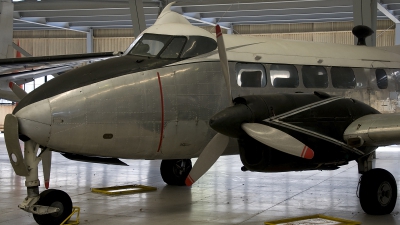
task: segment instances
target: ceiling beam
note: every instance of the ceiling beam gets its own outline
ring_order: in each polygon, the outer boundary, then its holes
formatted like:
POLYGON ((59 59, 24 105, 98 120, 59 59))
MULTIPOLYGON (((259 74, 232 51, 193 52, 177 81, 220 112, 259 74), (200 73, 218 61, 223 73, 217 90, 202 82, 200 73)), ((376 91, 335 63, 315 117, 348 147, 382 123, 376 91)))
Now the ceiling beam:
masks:
POLYGON ((386 5, 382 4, 378 2, 377 5, 379 10, 395 23, 398 24, 400 24, 400 20, 395 16, 392 10, 388 10, 386 5))
MULTIPOLYGON (((80 1, 74 0, 67 1, 30 1, 14 2, 14 11, 40 11, 44 10, 45 11, 82 10, 89 9, 87 10, 96 9, 119 9, 123 8, 125 9, 129 9, 129 5, 128 1, 101 1, 79 0, 80 1)), ((144 8, 149 7, 159 7, 159 1, 144 1, 143 4, 144 8)))
POLYGON ((47 22, 45 17, 20 17, 18 14, 17 16, 14 12, 14 16, 13 20, 27 23, 39 25, 48 27, 61 29, 80 32, 86 33, 89 32, 89 28, 87 27, 71 27, 68 22, 47 22))

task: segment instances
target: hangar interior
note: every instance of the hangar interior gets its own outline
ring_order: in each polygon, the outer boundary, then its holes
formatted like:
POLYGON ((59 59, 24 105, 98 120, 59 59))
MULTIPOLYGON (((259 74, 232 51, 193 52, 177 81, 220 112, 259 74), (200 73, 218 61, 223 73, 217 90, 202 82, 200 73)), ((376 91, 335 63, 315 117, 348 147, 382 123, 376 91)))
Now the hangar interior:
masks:
MULTIPOLYGON (((192 187, 178 187, 166 185, 160 175, 160 160, 123 160, 129 167, 70 161, 59 154, 53 154, 53 165, 50 186, 70 193, 74 206, 80 207, 80 224, 263 224, 268 221, 319 214, 361 222, 361 224, 400 224, 400 204, 396 206, 391 214, 380 216, 367 215, 361 208, 357 194, 360 176, 354 161, 336 170, 275 173, 241 172, 242 163, 238 155, 221 157, 213 167, 192 187), (126 185, 138 184, 156 187, 157 191, 138 194, 109 196, 90 192, 92 188, 126 185)), ((224 34, 255 36, 283 39, 355 45, 355 39, 351 31, 355 25, 368 25, 376 32, 366 43, 370 46, 389 46, 400 45, 400 2, 396 0, 243 0, 236 1, 212 0, 197 1, 182 0, 174 4, 173 11, 183 15, 193 24, 213 33, 215 24, 222 26, 224 34)), ((26 0, 0 3, 0 21, 7 21, 8 10, 12 9, 12 26, 0 22, 0 37, 5 40, 9 37, 24 50, 21 57, 88 53, 95 52, 124 51, 134 40, 136 35, 155 22, 160 12, 171 0, 110 0, 104 1, 26 0)), ((24 177, 16 176, 10 164, 3 136, 0 136, 0 190, 3 197, 0 203, 0 224, 36 224, 31 215, 17 208, 26 193, 24 177)), ((374 162, 375 168, 385 168, 393 174, 396 180, 400 182, 400 171, 398 164, 400 153, 398 146, 378 148, 374 162)), ((3 99, 0 109, 3 119, 16 105, 3 99)), ((39 79, 25 83, 26 90, 32 90, 45 81, 39 79)), ((12 52, 13 58, 18 54, 15 48, 12 52)))

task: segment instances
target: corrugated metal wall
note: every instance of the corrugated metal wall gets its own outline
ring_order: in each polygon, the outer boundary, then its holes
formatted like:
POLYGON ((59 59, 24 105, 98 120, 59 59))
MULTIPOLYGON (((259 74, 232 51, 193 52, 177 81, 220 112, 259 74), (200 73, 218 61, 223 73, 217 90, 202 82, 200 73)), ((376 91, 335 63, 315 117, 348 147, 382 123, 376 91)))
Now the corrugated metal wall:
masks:
MULTIPOLYGON (((75 54, 86 53, 86 38, 14 38, 14 43, 19 43, 21 47, 34 56, 47 56, 52 55, 71 54, 75 54)), ((132 37, 127 37, 123 38, 120 37, 116 38, 94 38, 94 52, 122 51, 125 51, 133 41, 135 39, 132 37)))
MULTIPOLYGON (((354 45, 354 38, 351 32, 353 26, 353 22, 335 22, 331 23, 313 23, 291 24, 275 24, 253 25, 234 25, 235 34, 261 36, 266 37, 299 40, 321 42, 347 44, 354 45)), ((82 33, 65 30, 41 30, 37 31, 14 31, 14 43, 19 42, 21 47, 30 53, 34 56, 40 56, 66 54, 77 54, 86 52, 86 34, 82 33)), ((94 52, 119 51, 124 51, 134 40, 132 29, 104 29, 100 30, 94 30, 94 52)), ((390 46, 394 45, 394 23, 389 20, 382 20, 377 22, 377 46, 390 46)), ((210 26, 201 27, 211 32, 215 32, 214 27, 210 26)))
POLYGON ((130 37, 125 37, 113 38, 109 37, 111 38, 95 38, 94 41, 94 51, 97 52, 120 51, 125 51, 134 40, 136 38, 130 37))
MULTIPOLYGON (((319 32, 342 31, 351 31, 355 24, 351 21, 348 22, 336 22, 314 23, 287 24, 273 24, 251 25, 236 25, 233 27, 236 33, 241 34, 254 34, 277 33, 290 33, 319 32)), ((377 30, 385 30, 389 28, 393 29, 395 24, 390 20, 378 20, 377 23, 377 30)))

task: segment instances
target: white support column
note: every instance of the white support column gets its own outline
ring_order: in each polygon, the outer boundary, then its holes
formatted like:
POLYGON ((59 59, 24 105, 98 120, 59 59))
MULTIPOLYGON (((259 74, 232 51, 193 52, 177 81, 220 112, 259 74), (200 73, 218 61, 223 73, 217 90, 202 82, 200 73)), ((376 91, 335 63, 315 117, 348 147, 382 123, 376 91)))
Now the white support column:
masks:
POLYGON ((93 29, 91 28, 90 28, 88 33, 87 31, 87 53, 93 53, 93 29))
MULTIPOLYGON (((376 46, 376 39, 377 9, 377 0, 353 0, 353 8, 354 26, 360 25, 364 25, 370 27, 375 33, 366 39, 367 46, 376 46)), ((355 44, 357 44, 357 38, 355 38, 355 44)))
POLYGON ((0 58, 12 58, 13 56, 14 50, 12 45, 13 41, 13 20, 14 4, 10 1, 12 0, 1 0, 0 3, 0 58))
POLYGON ((140 33, 146 29, 146 26, 144 14, 143 1, 141 0, 129 0, 129 4, 130 8, 132 23, 134 32, 134 36, 137 37, 140 33))
POLYGON ((395 34, 395 45, 400 45, 400 23, 396 23, 395 34))

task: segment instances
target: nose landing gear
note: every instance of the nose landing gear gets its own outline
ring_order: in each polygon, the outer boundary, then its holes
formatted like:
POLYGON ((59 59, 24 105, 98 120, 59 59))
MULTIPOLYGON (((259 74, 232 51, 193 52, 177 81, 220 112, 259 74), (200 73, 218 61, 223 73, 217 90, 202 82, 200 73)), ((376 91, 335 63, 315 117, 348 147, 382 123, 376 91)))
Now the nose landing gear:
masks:
POLYGON ((41 160, 43 167, 43 172, 47 189, 48 187, 50 175, 51 159, 51 151, 48 149, 42 149, 41 153, 38 155, 39 146, 36 142, 29 140, 25 142, 24 155, 22 155, 21 147, 19 142, 18 121, 14 115, 8 114, 5 120, 5 131, 4 135, 9 157, 14 170, 17 175, 26 177, 25 185, 27 188, 27 196, 22 203, 18 205, 19 208, 27 212, 32 213, 36 222, 41 225, 60 224, 72 213, 72 202, 70 197, 64 191, 50 189, 39 194, 39 190, 40 182, 38 176, 38 165, 41 160))
POLYGON ((59 190, 52 189, 48 189, 40 193, 40 197, 38 202, 35 204, 42 206, 46 206, 59 209, 58 211, 53 213, 40 215, 38 214, 33 214, 34 219, 38 224, 43 225, 61 224, 72 212, 72 203, 71 199, 68 194, 63 191, 59 190))
POLYGON ((36 157, 38 149, 38 144, 30 140, 30 141, 25 142, 25 155, 24 162, 28 171, 28 176, 26 176, 27 195, 28 195, 18 207, 25 211, 32 213, 36 222, 41 225, 46 225, 61 224, 72 212, 72 201, 68 194, 60 190, 48 189, 39 194, 39 190, 40 182, 38 178, 38 164, 41 159, 40 155, 36 157))

